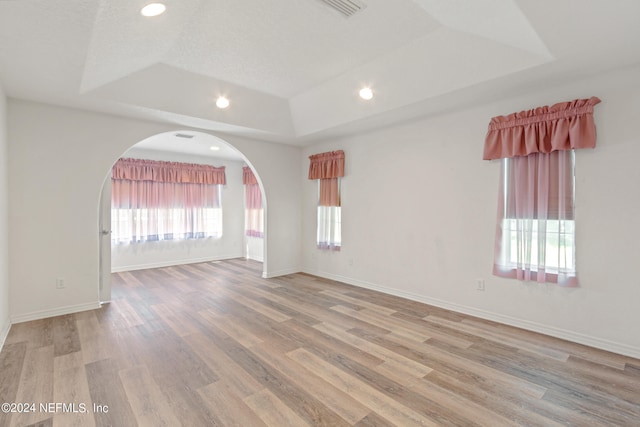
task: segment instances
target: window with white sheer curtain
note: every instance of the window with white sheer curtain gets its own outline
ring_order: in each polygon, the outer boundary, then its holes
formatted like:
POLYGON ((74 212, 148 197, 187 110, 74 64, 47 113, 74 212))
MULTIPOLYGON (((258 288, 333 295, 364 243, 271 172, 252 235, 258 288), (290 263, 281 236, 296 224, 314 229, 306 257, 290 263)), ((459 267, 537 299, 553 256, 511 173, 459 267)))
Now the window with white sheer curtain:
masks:
POLYGON ((502 159, 502 177, 500 197, 502 198, 501 245, 498 265, 523 272, 518 278, 525 280, 537 279, 537 275, 545 276, 550 274, 562 277, 572 277, 576 276, 575 253, 574 185, 574 151, 555 151, 551 153, 536 153, 528 156, 502 159))
POLYGON ((310 156, 309 180, 318 180, 317 232, 316 237, 316 242, 317 248, 321 249, 339 251, 342 245, 341 232, 342 230, 340 189, 341 179, 344 175, 344 164, 345 156, 342 150, 323 153, 310 156))
POLYGON ((328 186, 334 186, 338 188, 337 192, 339 193, 339 178, 335 178, 336 182, 329 182, 329 180, 319 180, 319 198, 320 202, 317 208, 317 235, 316 242, 318 248, 322 249, 339 250, 341 246, 341 206, 339 206, 340 201, 334 202, 323 202, 326 203, 333 203, 333 205, 323 205, 322 191, 328 186))
POLYGON ((594 148, 596 143, 595 124, 593 118, 593 107, 601 101, 593 97, 496 117, 491 120, 485 143, 484 160, 502 159, 499 192, 493 273, 498 276, 530 281, 557 283, 564 286, 577 286, 575 223, 575 180, 574 175, 575 149, 594 148))
POLYGON ((257 180, 251 169, 246 165, 243 169, 243 183, 245 187, 245 236, 252 238, 264 238, 264 219, 262 199, 262 194, 257 180))
POLYGON ((114 166, 112 172, 112 243, 117 244, 169 240, 212 238, 222 237, 222 219, 221 186, 226 183, 224 169, 205 165, 132 159, 120 159, 114 166))

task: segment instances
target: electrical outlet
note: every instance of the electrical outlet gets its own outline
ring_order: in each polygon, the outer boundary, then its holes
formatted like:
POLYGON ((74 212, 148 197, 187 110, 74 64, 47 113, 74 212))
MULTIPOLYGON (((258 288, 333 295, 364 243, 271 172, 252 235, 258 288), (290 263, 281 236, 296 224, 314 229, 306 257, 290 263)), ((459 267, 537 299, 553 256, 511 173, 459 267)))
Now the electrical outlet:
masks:
POLYGON ((476 282, 476 290, 481 291, 485 291, 485 283, 484 279, 477 279, 476 282))
POLYGON ((61 289, 65 288, 65 283, 64 278, 57 278, 56 281, 56 289, 61 289))

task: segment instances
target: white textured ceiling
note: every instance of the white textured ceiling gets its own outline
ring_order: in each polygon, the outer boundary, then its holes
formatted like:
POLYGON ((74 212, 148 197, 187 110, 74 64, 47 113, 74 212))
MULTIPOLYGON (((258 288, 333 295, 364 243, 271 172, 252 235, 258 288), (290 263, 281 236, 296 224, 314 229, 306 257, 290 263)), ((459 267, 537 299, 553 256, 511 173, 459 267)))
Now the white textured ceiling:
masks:
POLYGON ((367 7, 347 19, 318 0, 165 0, 167 13, 155 18, 143 18, 138 11, 150 0, 0 0, 0 81, 9 96, 172 123, 176 125, 250 136, 278 142, 300 144, 334 135, 360 131, 414 117, 502 98, 525 88, 544 87, 549 81, 564 82, 589 74, 640 62, 640 0, 359 0, 367 7), (356 96, 362 85, 371 85, 376 97, 367 103, 356 96), (223 111, 214 107, 215 98, 222 94, 230 98, 231 106, 223 111))
MULTIPOLYGON (((134 147, 136 149, 149 150, 174 153, 175 152, 200 157, 205 157, 238 161, 243 161, 244 158, 240 152, 224 141, 216 137, 205 133, 194 131, 177 131, 158 134, 137 143, 134 147)), ((125 153, 125 157, 129 155, 129 153, 125 153)))

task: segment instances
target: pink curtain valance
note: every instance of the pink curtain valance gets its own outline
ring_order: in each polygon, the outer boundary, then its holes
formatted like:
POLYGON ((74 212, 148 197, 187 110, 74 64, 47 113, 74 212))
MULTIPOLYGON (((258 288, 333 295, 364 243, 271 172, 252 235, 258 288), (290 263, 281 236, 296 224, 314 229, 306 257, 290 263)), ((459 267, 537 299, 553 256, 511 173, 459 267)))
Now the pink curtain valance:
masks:
POLYGON ((247 166, 243 166, 243 184, 246 185, 258 184, 257 180, 251 169, 247 166))
POLYGON ((309 157, 310 161, 310 165, 308 179, 312 180, 317 179, 325 179, 343 177, 344 175, 344 168, 345 156, 342 150, 327 152, 313 155, 309 157))
POLYGON ((533 153, 549 153, 553 151, 577 149, 582 148, 594 148, 596 144, 596 131, 593 116, 593 107, 602 101, 595 96, 588 99, 579 99, 569 102, 564 102, 498 117, 491 118, 485 142, 483 160, 489 160, 522 156, 527 156, 533 153))
POLYGON ((226 185, 225 167, 215 167, 207 165, 149 160, 123 158, 118 160, 112 169, 112 180, 149 181, 171 183, 188 183, 222 185, 226 185))

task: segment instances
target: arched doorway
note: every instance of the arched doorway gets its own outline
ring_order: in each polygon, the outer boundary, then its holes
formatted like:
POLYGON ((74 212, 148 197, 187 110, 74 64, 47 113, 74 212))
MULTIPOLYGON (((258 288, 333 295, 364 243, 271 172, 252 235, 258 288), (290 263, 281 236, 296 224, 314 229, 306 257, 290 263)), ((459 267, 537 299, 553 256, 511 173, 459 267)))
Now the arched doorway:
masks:
MULTIPOLYGON (((230 144, 222 139, 206 133, 188 130, 179 130, 154 135, 135 144, 119 157, 133 157, 190 163, 201 163, 227 167, 227 187, 233 186, 235 210, 228 210, 234 218, 235 233, 231 233, 231 240, 227 238, 227 246, 234 248, 226 252, 228 258, 238 255, 237 246, 242 247, 242 255, 263 262, 263 276, 267 269, 266 223, 262 242, 248 241, 244 233, 238 235, 238 192, 242 182, 242 167, 246 165, 251 169, 257 180, 262 194, 263 215, 266 219, 267 201, 260 176, 246 156, 230 144)), ((213 259, 210 253, 198 258, 185 259, 181 258, 170 259, 171 253, 165 246, 162 252, 164 259, 149 263, 148 252, 144 257, 140 257, 141 251, 131 250, 123 257, 123 251, 116 251, 112 260, 111 234, 111 181, 109 172, 105 178, 101 191, 99 211, 100 254, 99 293, 101 302, 108 302, 111 297, 111 288, 110 279, 112 271, 124 271, 128 269, 159 267, 191 262, 202 262, 213 259), (140 261, 136 266, 122 266, 122 258, 130 260, 137 256, 140 261)), ((195 251, 202 248, 206 243, 196 242, 195 251)), ((225 252, 220 252, 221 259, 225 258, 225 252)), ((242 229, 244 229, 244 212, 242 218, 242 229)), ((243 188, 241 200, 244 204, 243 188)))

